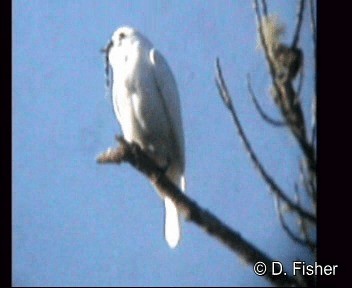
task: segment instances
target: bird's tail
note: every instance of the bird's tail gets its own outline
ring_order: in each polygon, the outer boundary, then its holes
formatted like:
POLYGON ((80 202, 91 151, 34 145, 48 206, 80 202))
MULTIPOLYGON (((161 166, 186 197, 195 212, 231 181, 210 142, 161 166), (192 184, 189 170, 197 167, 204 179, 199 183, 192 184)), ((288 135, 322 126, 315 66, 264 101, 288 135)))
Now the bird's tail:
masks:
MULTIPOLYGON (((178 244, 180 240, 181 236, 181 225, 178 212, 176 207, 173 201, 170 198, 166 197, 164 198, 165 208, 165 229, 164 227, 165 238, 170 248, 175 248, 178 244)), ((171 177, 175 179, 169 179, 177 185, 182 192, 185 192, 185 179, 184 175, 177 175, 177 177, 171 177)))

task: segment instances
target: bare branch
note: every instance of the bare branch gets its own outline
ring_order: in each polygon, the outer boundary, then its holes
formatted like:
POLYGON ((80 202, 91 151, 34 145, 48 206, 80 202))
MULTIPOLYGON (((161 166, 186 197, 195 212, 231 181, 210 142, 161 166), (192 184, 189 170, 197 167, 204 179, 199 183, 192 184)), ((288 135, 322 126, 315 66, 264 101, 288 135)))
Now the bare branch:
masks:
POLYGON ((276 85, 276 80, 275 82, 276 74, 274 67, 274 64, 269 54, 269 49, 267 45, 266 40, 264 36, 263 28, 262 23, 263 23, 261 15, 258 4, 258 0, 254 0, 254 7, 256 15, 257 22, 261 43, 263 47, 266 60, 269 65, 269 70, 272 77, 274 86, 276 85))
POLYGON ((255 107, 262 118, 263 120, 272 125, 277 127, 281 127, 286 126, 286 123, 283 121, 276 120, 267 115, 263 110, 259 104, 252 87, 250 80, 250 76, 251 75, 247 74, 247 87, 250 94, 255 107))
POLYGON ((316 95, 314 95, 312 102, 312 114, 311 127, 312 125, 311 132, 311 145, 315 145, 316 135, 316 95))
POLYGON ((300 32, 302 24, 304 7, 305 3, 305 0, 300 0, 297 12, 297 21, 295 33, 293 39, 291 46, 292 49, 296 48, 299 41, 300 32))
POLYGON ((216 62, 216 83, 217 87, 226 107, 227 107, 230 112, 240 137, 243 142, 245 147, 254 166, 257 169, 264 180, 269 186, 271 191, 281 199, 286 202, 287 206, 294 211, 307 219, 312 222, 316 222, 316 216, 305 210, 292 201, 283 191, 276 183, 273 179, 266 171, 254 152, 244 132, 244 131, 235 111, 232 101, 222 74, 219 60, 217 57, 216 62))
POLYGON ((303 246, 307 246, 313 251, 315 250, 315 246, 314 243, 313 243, 307 239, 302 239, 296 235, 295 234, 289 227, 286 223, 284 219, 283 212, 280 201, 276 195, 275 196, 275 205, 280 223, 282 227, 284 230, 293 241, 303 246))
POLYGON ((267 6, 267 4, 265 0, 260 1, 262 2, 262 6, 263 12, 264 17, 267 17, 268 16, 268 12, 266 11, 268 11, 267 6))
POLYGON ((186 219, 198 225, 209 234, 216 238, 231 250, 236 253, 239 257, 247 263, 253 265, 259 261, 264 262, 268 270, 264 277, 274 285, 281 286, 298 286, 299 284, 294 278, 288 276, 283 273, 279 275, 272 275, 272 263, 273 259, 269 258, 268 256, 242 237, 239 233, 233 230, 228 226, 221 222, 218 218, 208 211, 202 208, 185 194, 180 191, 165 175, 162 171, 141 149, 138 145, 127 143, 122 137, 118 137, 121 146, 117 149, 110 149, 100 155, 97 159, 98 163, 113 163, 120 164, 124 162, 128 162, 135 168, 149 178, 152 183, 157 187, 163 197, 167 196, 174 202, 179 212, 183 214, 186 219))
MULTIPOLYGON (((315 62, 316 60, 316 33, 316 28, 315 11, 314 0, 310 0, 310 13, 311 25, 314 50, 315 62)), ((316 85, 315 86, 315 92, 312 103, 312 127, 311 132, 312 130, 311 141, 311 145, 315 145, 316 135, 316 89, 316 85)), ((314 84, 316 84, 316 77, 316 73, 314 73, 314 84)))
POLYGON ((299 74, 298 84, 296 92, 297 98, 300 99, 300 97, 303 85, 304 75, 303 66, 299 74))
MULTIPOLYGON (((292 78, 288 77, 285 79, 277 80, 274 60, 271 58, 264 34, 262 24, 263 23, 260 11, 258 5, 258 0, 254 0, 254 8, 257 20, 260 39, 265 53, 265 58, 269 66, 269 70, 276 95, 275 97, 278 101, 278 105, 290 128, 299 144, 299 145, 309 161, 310 170, 315 171, 315 155, 313 147, 309 143, 306 136, 304 116, 291 82, 292 78)), ((283 45, 279 45, 283 56, 289 56, 296 55, 297 60, 301 59, 303 58, 298 56, 303 53, 297 48, 293 49, 288 48, 283 45)), ((291 65, 295 64, 302 61, 291 61, 291 65)), ((299 69, 293 69, 297 71, 299 69)))
MULTIPOLYGON (((300 228, 300 231, 303 237, 304 242, 305 242, 307 247, 314 253, 316 252, 316 242, 310 239, 312 238, 309 235, 309 231, 308 224, 305 220, 300 217, 299 216, 297 220, 300 228)), ((297 183, 295 183, 295 193, 297 202, 300 206, 300 198, 299 194, 298 187, 297 183)))
POLYGON ((313 37, 313 41, 315 48, 316 46, 316 26, 315 15, 315 11, 314 0, 310 0, 310 12, 311 22, 311 26, 313 37))
POLYGON ((302 177, 302 183, 304 188, 308 195, 313 201, 314 206, 316 206, 316 200, 317 202, 316 196, 317 198, 316 192, 315 177, 312 175, 307 175, 305 167, 304 159, 302 159, 299 163, 300 176, 302 177))

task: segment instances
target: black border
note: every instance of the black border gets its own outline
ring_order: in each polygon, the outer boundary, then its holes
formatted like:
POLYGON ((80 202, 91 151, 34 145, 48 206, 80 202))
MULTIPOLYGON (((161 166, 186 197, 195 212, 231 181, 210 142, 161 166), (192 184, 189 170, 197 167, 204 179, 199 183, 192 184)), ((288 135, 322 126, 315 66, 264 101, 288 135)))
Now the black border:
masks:
POLYGON ((11 31, 12 1, 0 1, 0 10, 2 15, 0 17, 0 27, 1 34, 0 38, 1 48, 1 63, 0 67, 1 71, 1 88, 2 92, 0 95, 1 102, 0 107, 1 111, 0 112, 1 134, 0 138, 1 144, 1 161, 0 159, 1 175, 1 189, 0 193, 1 197, 1 214, 0 218, 1 226, 0 238, 1 244, 0 256, 2 264, 0 270, 0 287, 11 287, 11 245, 12 241, 11 224, 11 176, 12 172, 11 165, 11 142, 12 138, 11 129, 11 124, 12 120, 11 115, 11 80, 12 76, 11 57, 12 35, 11 31))
POLYGON ((318 1, 318 9, 317 25, 318 29, 317 62, 317 91, 318 155, 317 159, 318 167, 317 173, 318 185, 318 208, 317 263, 321 265, 338 265, 335 276, 322 276, 317 278, 317 286, 341 287, 350 282, 348 269, 352 266, 350 262, 351 239, 350 234, 352 203, 350 196, 352 192, 352 170, 351 161, 352 141, 350 140, 352 121, 351 105, 349 99, 352 99, 351 90, 349 86, 351 82, 351 66, 348 62, 352 51, 348 39, 351 32, 349 23, 351 11, 344 6, 334 5, 327 1, 318 1))

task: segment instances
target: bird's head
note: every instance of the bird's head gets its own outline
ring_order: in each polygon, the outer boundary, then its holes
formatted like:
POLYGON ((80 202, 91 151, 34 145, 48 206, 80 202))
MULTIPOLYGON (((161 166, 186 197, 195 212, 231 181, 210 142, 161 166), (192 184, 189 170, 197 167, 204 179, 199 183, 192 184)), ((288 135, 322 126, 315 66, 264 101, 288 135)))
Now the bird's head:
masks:
POLYGON ((152 45, 147 38, 146 38, 134 28, 128 26, 124 26, 117 29, 113 34, 111 38, 105 47, 100 51, 105 54, 106 70, 106 76, 109 80, 109 66, 116 67, 123 62, 127 60, 127 55, 131 55, 134 51, 138 51, 140 48, 135 49, 133 48, 140 47, 145 48, 152 45))
POLYGON ((128 26, 124 26, 117 29, 113 34, 110 40, 107 45, 102 51, 111 62, 115 62, 110 60, 116 59, 116 55, 120 55, 128 53, 135 47, 142 43, 142 46, 146 47, 149 45, 151 45, 148 39, 147 39, 140 33, 135 29, 128 26))
POLYGON ((127 40, 125 39, 132 40, 140 37, 140 33, 136 30, 128 26, 124 26, 117 29, 113 34, 111 40, 114 44, 115 45, 121 45, 123 41, 127 40))

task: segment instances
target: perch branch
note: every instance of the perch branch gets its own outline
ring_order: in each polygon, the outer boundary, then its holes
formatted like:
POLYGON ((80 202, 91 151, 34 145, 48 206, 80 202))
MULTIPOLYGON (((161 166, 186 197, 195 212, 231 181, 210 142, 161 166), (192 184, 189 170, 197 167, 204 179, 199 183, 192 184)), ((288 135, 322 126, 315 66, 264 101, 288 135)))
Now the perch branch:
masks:
POLYGON ((248 152, 249 156, 255 167, 259 172, 261 176, 268 185, 271 191, 286 203, 288 207, 303 217, 314 223, 316 222, 316 217, 312 214, 301 207, 292 201, 283 191, 273 179, 266 171, 253 150, 248 139, 245 134, 234 107, 232 103, 232 100, 228 91, 227 86, 224 80, 221 69, 219 60, 217 57, 216 62, 216 84, 220 95, 225 105, 230 112, 236 127, 239 135, 244 144, 245 148, 248 152))
POLYGON ((186 219, 193 222, 205 230, 209 234, 216 238, 236 254, 247 263, 253 265, 259 261, 264 262, 267 266, 268 270, 264 277, 274 285, 281 286, 295 286, 299 285, 298 281, 294 278, 281 273, 280 275, 272 275, 272 260, 268 256, 242 237, 239 233, 233 230, 228 226, 221 222, 218 218, 208 211, 200 207, 198 204, 183 193, 168 179, 160 168, 142 151, 138 145, 128 143, 121 137, 117 137, 120 144, 119 149, 109 149, 96 158, 98 163, 111 163, 120 164, 126 161, 143 174, 148 177, 153 184, 158 188, 163 197, 167 196, 174 202, 179 212, 183 214, 186 219))

